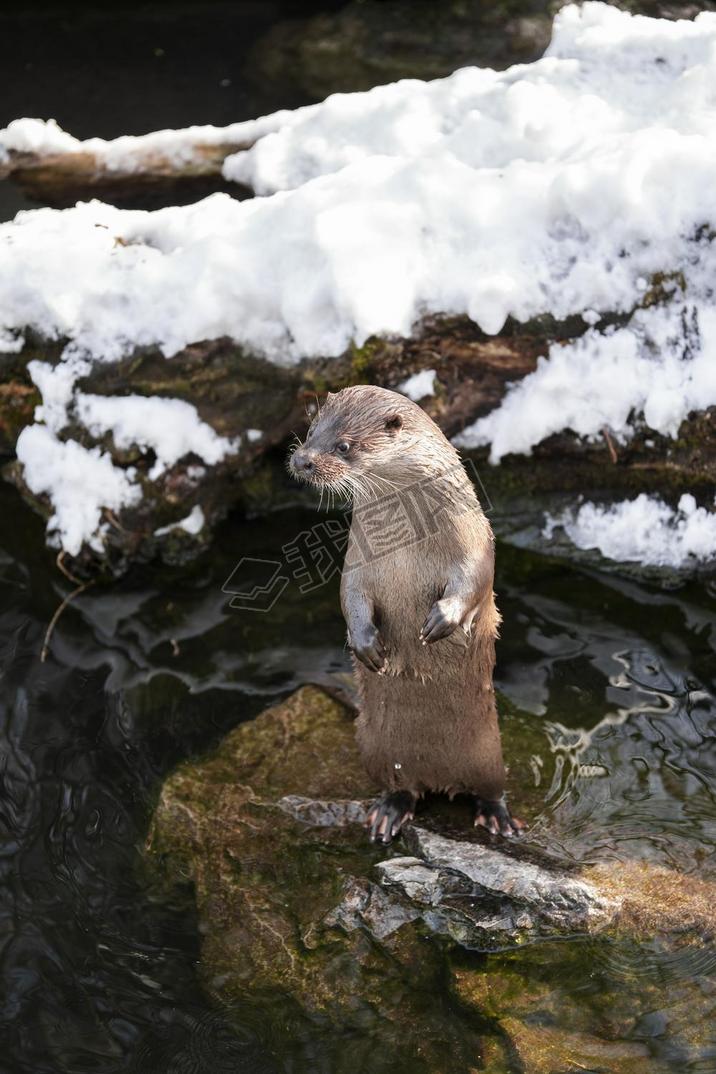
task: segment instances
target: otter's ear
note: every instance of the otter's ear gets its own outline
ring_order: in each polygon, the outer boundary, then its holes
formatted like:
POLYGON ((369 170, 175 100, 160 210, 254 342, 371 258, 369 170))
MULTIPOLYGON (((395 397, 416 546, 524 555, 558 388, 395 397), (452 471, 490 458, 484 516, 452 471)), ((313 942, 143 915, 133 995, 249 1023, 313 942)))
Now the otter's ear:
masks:
POLYGON ((402 417, 398 414, 393 414, 388 417, 385 422, 385 427, 388 432, 395 433, 402 427, 403 423, 402 417))

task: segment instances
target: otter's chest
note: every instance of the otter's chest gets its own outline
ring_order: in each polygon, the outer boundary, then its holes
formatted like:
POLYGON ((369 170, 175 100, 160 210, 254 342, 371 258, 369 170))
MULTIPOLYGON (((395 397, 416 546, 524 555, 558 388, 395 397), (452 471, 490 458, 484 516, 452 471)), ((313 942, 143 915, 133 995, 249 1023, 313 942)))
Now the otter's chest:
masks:
POLYGON ((441 595, 450 570, 451 560, 448 550, 434 536, 420 541, 400 540, 396 538, 392 544, 387 541, 366 546, 361 539, 362 534, 355 534, 352 526, 344 568, 344 583, 350 578, 351 583, 357 582, 362 590, 384 611, 391 609, 401 610, 405 613, 414 608, 427 611, 434 601, 441 595))

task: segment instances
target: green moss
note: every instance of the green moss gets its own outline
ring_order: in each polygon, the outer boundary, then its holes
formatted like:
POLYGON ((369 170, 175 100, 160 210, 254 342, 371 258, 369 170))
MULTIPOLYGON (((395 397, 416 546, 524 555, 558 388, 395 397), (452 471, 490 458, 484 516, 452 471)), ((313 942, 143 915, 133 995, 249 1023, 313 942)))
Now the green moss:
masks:
POLYGON ((648 1033, 644 1035, 642 1019, 660 1010, 668 1017, 668 1028, 664 1032, 672 1050, 685 1057, 709 1048, 715 1000, 687 976, 668 975, 668 984, 660 980, 653 952, 643 951, 636 945, 626 945, 620 950, 626 966, 633 961, 634 973, 613 974, 614 953, 608 940, 592 940, 583 944, 559 941, 521 950, 490 955, 481 963, 462 951, 451 954, 451 980, 456 1000, 483 1016, 488 1015, 504 1032, 513 1055, 528 1071, 540 1074, 571 1070, 598 1070, 618 1074, 663 1074, 672 1069, 668 1057, 652 1054, 648 1033))
POLYGON ((379 348, 379 342, 372 336, 361 346, 352 343, 350 350, 350 358, 352 370, 355 376, 359 378, 367 377, 372 366, 379 348))

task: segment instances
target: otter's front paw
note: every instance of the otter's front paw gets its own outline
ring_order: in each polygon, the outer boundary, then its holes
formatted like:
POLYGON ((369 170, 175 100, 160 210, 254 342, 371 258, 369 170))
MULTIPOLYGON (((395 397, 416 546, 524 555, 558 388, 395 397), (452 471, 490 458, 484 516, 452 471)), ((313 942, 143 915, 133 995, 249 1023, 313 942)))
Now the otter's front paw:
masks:
POLYGON ((461 625, 461 621, 463 609, 461 605, 453 599, 443 598, 433 605, 420 632, 420 639, 424 645, 450 636, 461 625))
POLYGON ((519 836, 526 827, 525 823, 512 815, 503 798, 496 800, 488 800, 476 797, 475 802, 476 813, 474 822, 475 826, 482 826, 495 835, 499 834, 505 837, 519 836))
POLYGON ((350 631, 349 638, 349 646, 357 658, 369 670, 378 673, 386 669, 386 653, 383 641, 377 629, 372 625, 356 636, 350 631))

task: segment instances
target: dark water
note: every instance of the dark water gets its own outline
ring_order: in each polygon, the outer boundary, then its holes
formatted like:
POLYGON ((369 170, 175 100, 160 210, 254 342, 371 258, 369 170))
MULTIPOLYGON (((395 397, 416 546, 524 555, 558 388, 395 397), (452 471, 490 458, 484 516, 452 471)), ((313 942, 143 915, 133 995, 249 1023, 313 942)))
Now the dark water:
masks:
MULTIPOLYGON (((337 0, 306 2, 299 0, 233 0, 180 3, 125 3, 31 3, 0 8, 0 129, 19 117, 53 118, 66 130, 79 138, 119 136, 206 123, 220 126, 307 102, 278 83, 248 75, 247 62, 252 45, 280 19, 302 17, 341 6, 337 0)), ((0 183, 0 220, 10 220, 18 210, 35 207, 8 181, 0 183)))
MULTIPOLYGON (((110 591, 87 591, 60 618, 45 665, 38 658, 48 620, 69 587, 43 548, 42 528, 11 489, 1 489, 0 511, 6 521, 0 541, 2 718, 0 756, 2 986, 0 1070, 16 1073, 56 1072, 294 1071, 303 1074, 322 1068, 320 1049, 288 1068, 255 1014, 235 1009, 227 1020, 203 999, 197 983, 198 936, 190 898, 172 905, 154 894, 139 853, 162 777, 180 760, 206 751, 225 731, 304 682, 320 680, 347 668, 335 580, 308 597, 291 586, 267 615, 233 611, 221 588, 241 555, 269 558, 316 515, 289 511, 259 522, 233 518, 224 525, 212 554, 184 571, 141 569, 110 591)), ((716 801, 713 794, 716 726, 713 597, 700 586, 667 593, 610 577, 590 575, 506 546, 500 549, 497 587, 505 624, 499 648, 498 684, 505 697, 507 751, 528 758, 533 776, 513 792, 536 822, 535 837, 583 859, 639 856, 715 879, 716 801)), ((643 946, 585 946, 577 940, 489 958, 496 970, 518 974, 526 990, 548 988, 594 1007, 614 988, 622 994, 604 1014, 614 1019, 622 998, 666 975, 674 1004, 693 1003, 692 987, 712 979, 715 964, 707 951, 692 952, 675 963, 643 946)), ((716 1060, 702 1042, 688 1058, 670 1036, 668 1005, 650 1021, 642 1015, 611 1029, 616 1039, 646 1041, 660 1069, 712 1071, 716 1060)))

